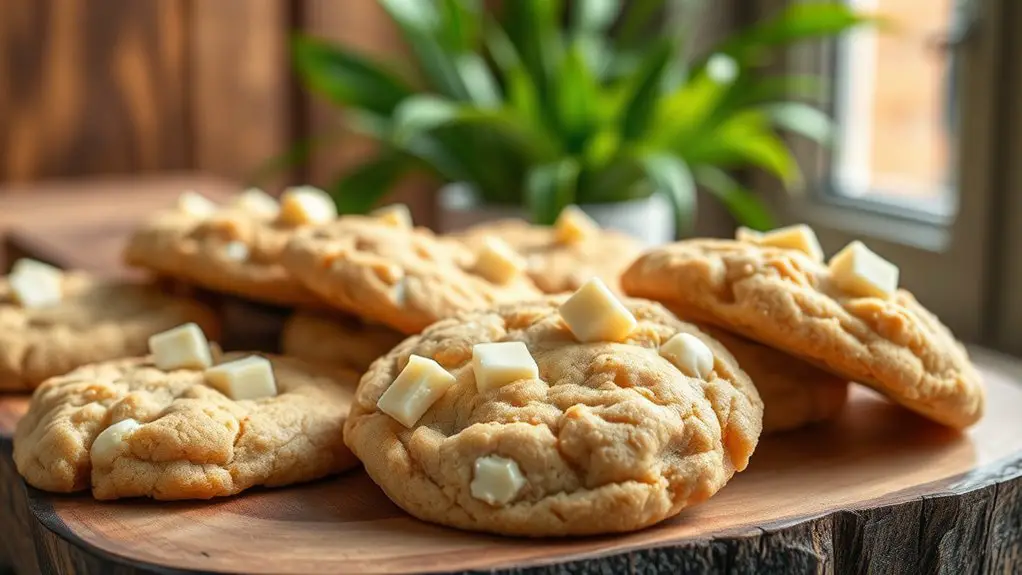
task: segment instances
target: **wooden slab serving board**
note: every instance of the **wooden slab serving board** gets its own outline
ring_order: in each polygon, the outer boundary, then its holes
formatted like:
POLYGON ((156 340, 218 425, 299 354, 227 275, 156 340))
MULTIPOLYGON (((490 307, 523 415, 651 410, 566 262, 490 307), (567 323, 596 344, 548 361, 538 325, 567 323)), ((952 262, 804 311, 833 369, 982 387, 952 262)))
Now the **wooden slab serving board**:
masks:
MULTIPOLYGON (((141 500, 99 504, 87 496, 53 496, 21 485, 42 570, 64 571, 67 565, 85 565, 97 570, 275 573, 341 572, 366 573, 517 571, 562 573, 601 572, 677 573, 694 571, 799 573, 806 572, 936 573, 1017 572, 1022 568, 1022 416, 1022 390, 1015 375, 984 360, 983 369, 989 388, 989 414, 963 435, 941 428, 894 406, 869 391, 858 389, 840 420, 811 429, 763 439, 748 470, 739 475, 713 499, 651 529, 621 536, 555 540, 514 539, 468 533, 422 523, 401 512, 360 470, 309 485, 275 490, 256 490, 235 498, 209 502, 163 503, 141 500)), ((11 474, 9 462, 0 468, 11 474)))

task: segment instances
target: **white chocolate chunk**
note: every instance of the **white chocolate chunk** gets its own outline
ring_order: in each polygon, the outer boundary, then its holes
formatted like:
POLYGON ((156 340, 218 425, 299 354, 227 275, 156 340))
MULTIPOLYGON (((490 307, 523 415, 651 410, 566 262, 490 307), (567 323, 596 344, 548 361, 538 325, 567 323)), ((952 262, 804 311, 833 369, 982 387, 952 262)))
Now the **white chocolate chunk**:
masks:
POLYGON ((714 356, 708 346, 697 337, 688 333, 678 333, 660 346, 659 353, 688 376, 706 379, 713 370, 714 366, 714 356))
POLYGON ((34 274, 45 275, 57 278, 61 278, 63 273, 61 269, 43 262, 29 258, 20 258, 11 266, 10 275, 34 274))
POLYGON ((381 396, 377 403, 377 408, 408 428, 413 427, 427 410, 455 383, 455 377, 438 364, 435 360, 415 355, 411 355, 405 367, 393 382, 381 396))
POLYGON ((389 225, 400 228, 410 229, 414 227, 413 219, 410 211, 407 205, 399 203, 382 207, 370 212, 370 216, 374 217, 389 225))
POLYGON ((515 381, 530 379, 538 379, 539 373, 537 364, 524 343, 519 341, 487 343, 474 344, 472 352, 472 367, 476 382, 477 390, 481 393, 506 385, 515 381))
POLYGON ((226 244, 224 247, 226 257, 232 261, 243 262, 247 260, 250 254, 249 248, 245 243, 238 241, 233 241, 226 244))
POLYGON ((609 341, 619 341, 628 336, 637 325, 637 321, 631 313, 598 277, 594 277, 577 290, 559 309, 560 315, 576 338, 582 342, 609 341))
POLYGON ((266 358, 258 356, 251 356, 228 362, 206 369, 204 376, 206 383, 213 387, 228 397, 236 401, 256 399, 277 396, 277 388, 271 362, 266 358))
POLYGON ((281 197, 279 220, 283 223, 292 226, 311 225, 329 222, 338 217, 336 205, 331 197, 325 191, 309 186, 303 186, 288 189, 281 197))
POLYGON ((506 284, 525 271, 527 264, 523 257, 501 239, 491 236, 487 236, 482 239, 482 245, 477 255, 474 267, 475 273, 496 284, 506 284))
POLYGON ((196 323, 188 323, 167 331, 151 336, 148 341, 149 349, 157 368, 166 371, 181 369, 193 369, 198 370, 208 368, 212 363, 210 347, 205 335, 196 323))
POLYGON ((127 440, 132 433, 141 426, 139 422, 133 419, 124 419, 110 426, 97 435, 90 449, 91 462, 93 466, 110 464, 118 456, 127 451, 127 440))
POLYGON ((742 242, 758 244, 763 237, 763 233, 749 228, 740 226, 736 229, 735 238, 737 241, 742 242))
POLYGON ((25 258, 16 261, 7 280, 15 301, 25 309, 40 308, 55 305, 62 300, 63 292, 63 273, 57 268, 35 260, 25 258))
POLYGON ((815 261, 820 262, 824 261, 824 253, 814 232, 808 225, 799 224, 782 228, 762 234, 755 243, 764 246, 775 247, 800 251, 808 255, 815 261))
POLYGON ((577 206, 569 205, 563 209, 554 224, 556 240, 561 243, 574 243, 582 241, 598 233, 600 228, 596 222, 577 206))
POLYGON ((833 282, 842 290, 854 296, 886 298, 897 292, 900 268, 870 250, 861 241, 853 241, 832 257, 828 265, 833 282))
POLYGON ((177 208, 179 211, 189 215, 202 218, 210 216, 216 212, 218 208, 216 204, 201 194, 189 190, 182 193, 177 200, 177 208))
POLYGON ((524 485, 526 481, 518 465, 514 460, 498 456, 491 455, 477 458, 474 465, 474 476, 470 486, 470 490, 473 497, 495 506, 502 506, 512 501, 524 485))
POLYGON ((252 214, 269 218, 275 218, 279 213, 280 207, 276 199, 258 188, 250 188, 237 196, 232 202, 232 206, 248 212, 252 214))

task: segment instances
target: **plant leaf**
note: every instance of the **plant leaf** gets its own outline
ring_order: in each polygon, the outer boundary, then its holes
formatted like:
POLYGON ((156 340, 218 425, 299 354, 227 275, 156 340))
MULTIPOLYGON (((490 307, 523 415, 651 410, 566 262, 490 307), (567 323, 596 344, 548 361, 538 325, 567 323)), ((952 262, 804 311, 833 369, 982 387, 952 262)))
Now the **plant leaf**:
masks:
POLYGON ((560 16, 562 12, 562 0, 514 0, 503 3, 504 28, 523 65, 533 79, 543 102, 549 102, 548 95, 563 56, 562 45, 560 39, 560 16))
POLYGON ((632 91, 625 105, 621 128, 623 139, 627 141, 636 139, 645 133, 656 110, 656 105, 662 94, 663 76, 670 62, 674 48, 672 43, 664 41, 651 50, 637 71, 632 81, 632 91))
POLYGON ((741 79, 742 84, 741 88, 735 90, 736 106, 745 106, 792 100, 804 100, 820 104, 828 102, 830 88, 827 81, 819 76, 811 75, 784 75, 780 76, 760 77, 745 76, 741 79))
POLYGON ((311 37, 299 35, 292 39, 292 57, 297 73, 307 87, 336 104, 353 107, 359 107, 383 114, 390 113, 398 103, 412 93, 412 89, 383 66, 358 54, 311 37))
POLYGON ((790 189, 802 189, 802 176, 797 163, 784 141, 771 130, 766 116, 761 111, 751 110, 734 115, 714 130, 705 134, 700 139, 680 143, 684 145, 679 151, 693 166, 712 165, 727 167, 754 166, 764 170, 776 176, 790 189))
POLYGON ((555 96, 558 122, 565 139, 565 144, 569 150, 580 151, 597 114, 599 87, 596 79, 587 65, 585 58, 577 44, 573 44, 568 51, 558 76, 555 96))
POLYGON ((496 107, 501 104, 502 98, 498 85, 485 61, 476 53, 466 52, 457 57, 455 62, 458 73, 471 101, 483 106, 496 107))
POLYGON ((394 150, 383 150, 375 157, 360 164, 354 169, 346 173, 328 187, 328 191, 337 205, 340 214, 362 214, 367 212, 384 196, 389 192, 391 187, 409 168, 410 164, 404 156, 394 150))
POLYGON ((624 11, 624 15, 618 35, 619 44, 621 47, 628 46, 635 46, 648 31, 644 29, 649 23, 651 18, 660 10, 664 8, 665 0, 632 0, 629 4, 628 9, 624 11))
POLYGON ((648 176, 655 186, 657 191, 666 194, 674 206, 677 225, 677 234, 682 236, 690 233, 694 228, 696 208, 696 185, 689 165, 680 157, 668 154, 658 153, 648 153, 641 158, 641 162, 648 176))
POLYGON ((529 171, 526 180, 526 204, 535 224, 551 226, 562 209, 575 201, 575 195, 580 169, 579 163, 570 157, 565 157, 555 162, 536 166, 529 171))
POLYGON ((417 60, 419 66, 431 88, 450 98, 458 100, 468 100, 470 95, 458 72, 454 54, 446 51, 439 37, 442 22, 434 2, 423 2, 419 0, 378 0, 398 25, 406 42, 417 60))
POLYGON ((862 14, 842 2, 821 2, 803 3, 791 3, 775 17, 760 23, 734 35, 723 44, 720 51, 731 55, 744 64, 754 61, 759 52, 765 48, 782 46, 806 40, 834 36, 857 26, 872 22, 879 22, 876 18, 862 14))
POLYGON ((613 23, 622 10, 622 0, 575 0, 571 6, 572 26, 574 34, 604 34, 613 23))
POLYGON ((767 231, 775 227, 775 222, 769 210, 760 198, 742 186, 728 174, 719 168, 708 166, 700 166, 695 169, 694 174, 695 179, 704 189, 715 197, 724 205, 739 224, 760 231, 767 231))
MULTIPOLYGON (((455 53, 468 53, 476 50, 481 30, 482 14, 482 8, 480 0, 439 0, 439 11, 441 23, 440 30, 441 43, 448 52, 455 53)), ((422 0, 411 0, 422 4, 422 0)))
POLYGON ((812 106, 796 102, 787 102, 767 105, 761 108, 775 127, 803 136, 823 145, 829 145, 833 143, 834 137, 834 124, 830 117, 820 110, 812 106))

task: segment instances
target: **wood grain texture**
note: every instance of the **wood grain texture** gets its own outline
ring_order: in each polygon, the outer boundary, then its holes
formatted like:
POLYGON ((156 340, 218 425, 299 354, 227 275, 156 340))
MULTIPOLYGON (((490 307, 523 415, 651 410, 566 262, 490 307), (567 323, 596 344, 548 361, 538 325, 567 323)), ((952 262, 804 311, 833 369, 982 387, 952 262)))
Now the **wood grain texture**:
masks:
POLYGON ((0 0, 0 76, 4 83, 0 95, 0 181, 25 181, 47 177, 104 173, 120 173, 183 168, 188 162, 186 146, 187 126, 185 95, 185 0, 138 2, 131 0, 0 0))
MULTIPOLYGON (((409 59, 399 32, 377 0, 304 0, 302 11, 303 33, 336 42, 381 60, 398 64, 397 69, 407 69, 415 64, 409 59)), ((323 147, 312 154, 307 169, 307 181, 313 185, 326 186, 340 174, 373 154, 375 149, 372 142, 354 135, 345 135, 337 141, 323 147)), ((401 182, 384 202, 403 202, 409 205, 417 224, 431 226, 435 223, 434 204, 436 183, 425 179, 412 177, 401 182)), ((306 111, 305 134, 313 137, 338 133, 342 130, 341 110, 316 96, 305 93, 306 100, 303 106, 306 111)))
MULTIPOLYGON (((269 0, 219 0, 214 2, 192 2, 189 16, 190 38, 190 104, 193 111, 192 152, 194 160, 192 168, 238 181, 247 181, 261 164, 288 149, 292 126, 291 107, 292 88, 288 57, 288 36, 290 29, 288 3, 269 0)), ((270 187, 278 187, 284 182, 269 182, 270 187)))
POLYGON ((929 423, 863 390, 857 390, 842 419, 809 431, 766 438, 754 456, 750 468, 709 501, 653 528, 623 536, 534 541, 473 534, 424 524, 405 515, 360 471, 304 486, 273 491, 264 489, 222 501, 160 504, 144 500, 99 504, 86 496, 56 497, 28 490, 32 534, 47 533, 36 546, 43 566, 82 565, 105 572, 116 567, 126 572, 162 570, 257 572, 392 572, 623 573, 939 573, 1020 572, 1022 564, 1022 421, 1017 416, 1022 390, 1010 372, 986 360, 982 366, 990 391, 990 412, 976 427, 961 435, 929 423))

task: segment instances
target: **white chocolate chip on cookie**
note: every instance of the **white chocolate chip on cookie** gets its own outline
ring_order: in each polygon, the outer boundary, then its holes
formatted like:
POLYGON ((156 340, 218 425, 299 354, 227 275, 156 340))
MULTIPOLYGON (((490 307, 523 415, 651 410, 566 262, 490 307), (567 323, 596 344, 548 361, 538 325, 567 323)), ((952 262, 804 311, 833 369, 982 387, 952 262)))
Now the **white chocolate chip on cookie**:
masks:
POLYGON ((238 195, 232 202, 232 206, 252 214, 268 218, 275 218, 279 213, 280 207, 276 199, 258 188, 250 188, 238 195))
POLYGON ((511 342, 481 343, 473 345, 472 354, 472 366, 478 392, 485 392, 519 380, 536 379, 540 376, 537 364, 524 343, 519 341, 511 342))
POLYGON ((491 455, 482 457, 476 460, 474 466, 474 477, 470 485, 471 494, 475 498, 495 506, 502 506, 513 500, 526 482, 524 477, 518 465, 514 460, 498 456, 491 455))
POLYGON ((759 243, 763 237, 763 233, 749 228, 740 226, 736 229, 735 238, 737 241, 749 243, 759 243))
POLYGON ((492 282, 499 284, 507 284, 517 276, 523 273, 527 265, 524 259, 505 242, 497 237, 487 236, 482 239, 482 246, 477 255, 474 267, 475 272, 492 282))
POLYGON ((126 449, 126 442, 131 433, 141 426, 139 422, 133 419, 125 419, 108 427, 99 434, 93 442, 90 451, 90 458, 93 466, 110 463, 126 449))
POLYGON ((281 198, 279 220, 286 225, 295 226, 321 224, 334 220, 338 216, 336 205, 331 197, 325 191, 309 186, 302 186, 286 190, 281 198))
POLYGON ((277 395, 277 388, 271 362, 265 358, 258 356, 250 356, 244 358, 220 364, 205 371, 205 381, 210 385, 228 397, 236 401, 273 397, 277 395))
POLYGON ((378 219, 384 223, 399 228, 410 229, 414 227, 412 215, 407 205, 400 203, 382 207, 371 212, 369 215, 378 219))
POLYGON ((393 382, 380 397, 377 403, 378 408, 407 428, 413 427, 422 416, 455 382, 455 377, 438 364, 435 360, 415 355, 411 355, 405 367, 393 382))
POLYGON ((176 328, 151 336, 148 341, 149 349, 156 367, 165 371, 170 371, 180 369, 204 369, 213 364, 209 344, 201 328, 196 323, 188 323, 176 328))
POLYGON ((63 296, 62 279, 64 274, 57 268, 35 260, 24 258, 15 262, 7 279, 14 296, 15 301, 25 308, 37 308, 55 305, 61 301, 63 296))
POLYGON ((832 257, 828 265, 833 282, 844 291, 855 296, 886 298, 897 292, 900 268, 870 250, 861 241, 853 241, 832 257))
POLYGON ((660 346, 659 351, 660 355, 667 359, 686 375, 702 379, 706 379, 714 369, 714 356, 709 347, 698 338, 688 333, 678 333, 660 346))
POLYGON ((759 245, 801 251, 817 262, 822 262, 824 258, 824 253, 814 232, 808 225, 799 224, 778 229, 763 234, 752 242, 759 245))
POLYGON ((239 241, 232 241, 224 245, 224 253, 227 258, 233 261, 239 262, 243 262, 248 260, 250 253, 248 246, 244 243, 239 241))
POLYGON ((594 277, 587 282, 559 307, 560 315, 576 338, 582 342, 606 341, 610 342, 622 340, 630 334, 637 324, 636 319, 600 279, 594 277))
POLYGON ((187 190, 180 195, 177 201, 177 209, 181 212, 196 217, 202 218, 207 217, 215 213, 218 208, 216 204, 204 196, 191 190, 187 190))
POLYGON ((556 240, 562 243, 578 243, 599 233, 599 225, 581 209, 573 205, 569 205, 563 209, 554 224, 556 240))

